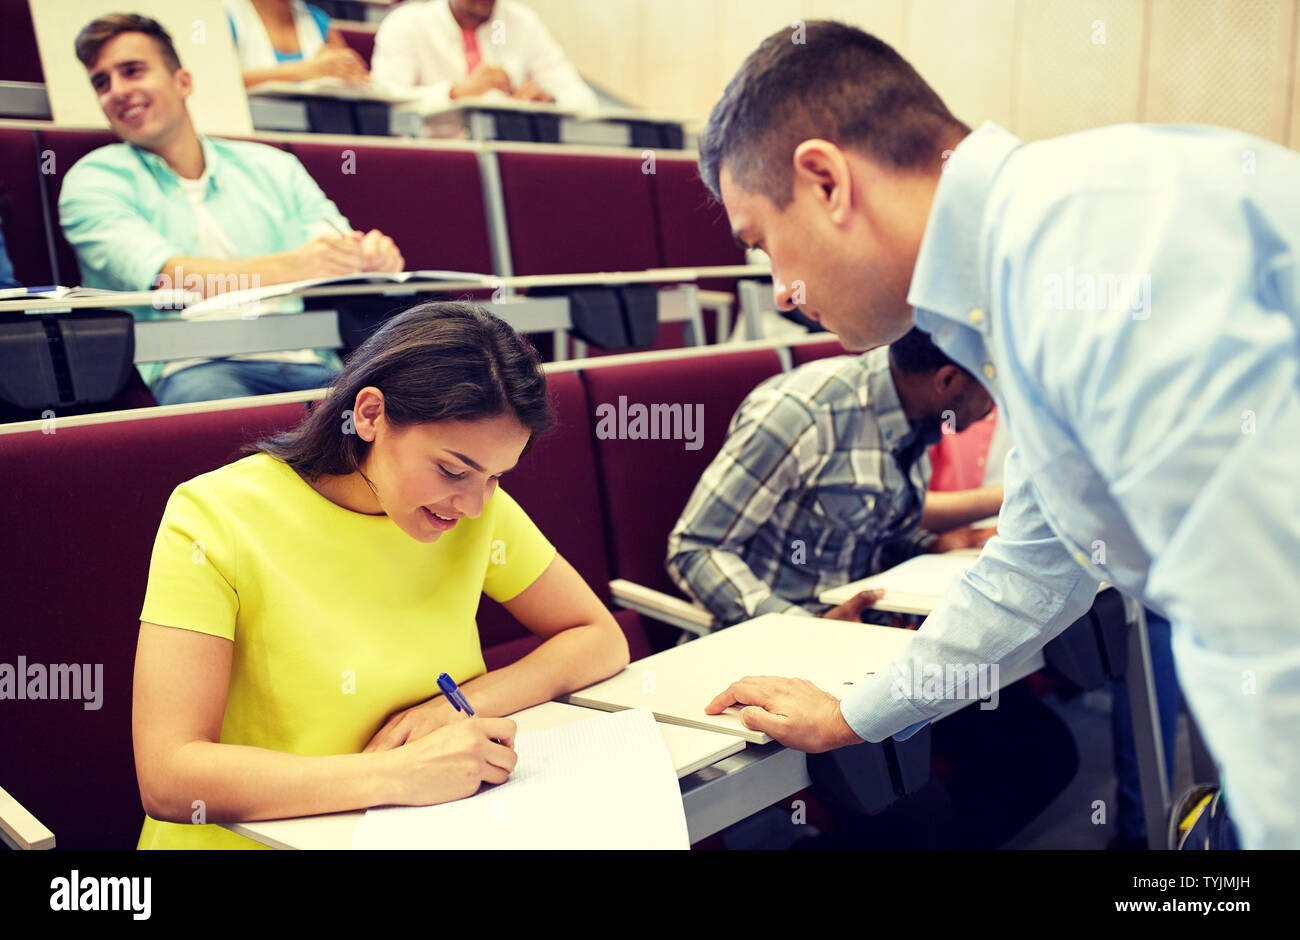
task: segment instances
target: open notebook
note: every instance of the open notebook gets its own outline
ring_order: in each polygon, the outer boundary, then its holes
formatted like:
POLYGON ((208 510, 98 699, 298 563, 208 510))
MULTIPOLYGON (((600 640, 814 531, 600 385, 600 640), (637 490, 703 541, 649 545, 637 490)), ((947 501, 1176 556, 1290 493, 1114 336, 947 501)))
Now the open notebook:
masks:
POLYGON ((594 717, 535 732, 519 733, 515 742, 518 764, 505 784, 484 787, 473 796, 448 803, 419 807, 381 807, 369 809, 354 830, 353 849, 686 849, 690 846, 680 788, 669 751, 650 711, 639 709, 594 717))
POLYGON ((874 609, 914 614, 928 615, 951 584, 975 563, 981 550, 972 548, 934 554, 921 554, 876 575, 840 586, 822 593, 818 598, 822 603, 837 605, 843 603, 862 590, 884 589, 885 595, 874 604, 874 609))
POLYGON ((298 312, 298 307, 286 305, 284 301, 306 289, 354 284, 391 284, 396 286, 411 282, 473 282, 490 283, 494 276, 485 274, 443 270, 419 270, 392 273, 380 272, 361 272, 353 274, 303 280, 219 293, 186 308, 181 315, 183 319, 201 320, 214 319, 247 319, 256 314, 288 312, 298 312))

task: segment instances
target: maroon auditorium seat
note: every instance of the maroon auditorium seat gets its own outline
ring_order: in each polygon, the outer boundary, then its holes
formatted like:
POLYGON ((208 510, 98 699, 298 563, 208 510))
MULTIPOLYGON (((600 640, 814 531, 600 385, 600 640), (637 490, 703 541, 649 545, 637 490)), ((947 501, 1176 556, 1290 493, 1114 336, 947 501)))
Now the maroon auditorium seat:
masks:
POLYGON ((529 153, 502 151, 498 156, 515 275, 555 274, 642 270, 659 266, 654 207, 647 174, 643 174, 641 157, 576 155, 560 153, 529 153))
POLYGON ((835 338, 831 334, 827 334, 830 338, 823 342, 792 346, 791 349, 793 366, 796 367, 815 360, 829 357, 852 354, 852 351, 848 350, 835 338))
POLYGON ((356 229, 364 231, 376 227, 392 237, 402 252, 408 270, 437 269, 490 273, 493 269, 477 159, 474 152, 391 146, 369 146, 295 142, 288 147, 356 229), (343 173, 345 159, 353 173, 343 173), (347 158, 342 151, 353 150, 353 158, 347 158))
MULTIPOLYGON (((502 480, 502 487, 516 500, 563 557, 576 569, 604 604, 609 605, 609 570, 605 555, 604 523, 596 477, 588 404, 584 385, 576 373, 558 373, 548 375, 548 388, 557 416, 557 428, 539 439, 517 467, 502 480)), ((503 607, 485 596, 479 608, 478 625, 488 669, 498 668, 536 648, 540 641, 521 626, 503 607)), ((633 661, 650 654, 651 650, 637 614, 620 610, 616 615, 627 636, 633 661)))
POLYGON ((86 154, 107 144, 118 142, 118 138, 109 130, 42 129, 37 135, 42 164, 51 168, 53 172, 42 174, 50 215, 51 232, 55 246, 55 279, 58 284, 73 286, 81 283, 75 252, 64 238, 58 222, 58 200, 63 178, 71 167, 86 154))
POLYGON ((5 599, 3 662, 15 665, 20 654, 31 664, 103 664, 102 708, 86 711, 81 701, 4 701, 0 730, 0 784, 54 832, 59 848, 134 848, 143 819, 134 768, 130 725, 133 660, 152 546, 167 499, 177 484, 222 465, 244 442, 296 423, 305 413, 303 404, 283 404, 56 429, 52 435, 36 431, 0 435, 0 475, 5 481, 3 509, 5 539, 0 540, 0 591, 5 599))
MULTIPOLYGON (((620 396, 626 396, 627 404, 703 404, 703 432, 700 450, 688 450, 684 440, 595 439, 596 463, 606 514, 607 545, 612 577, 625 579, 681 597, 664 568, 668 536, 705 468, 720 449, 735 411, 746 395, 763 380, 782 371, 780 360, 773 350, 759 350, 584 370, 583 377, 589 401, 591 428, 598 434, 598 409, 603 403, 618 408, 620 396)), ((659 646, 671 641, 676 636, 657 632, 650 637, 659 646)))
POLYGON ((368 25, 344 21, 335 19, 331 22, 331 26, 338 31, 346 44, 360 55, 367 67, 370 67, 375 43, 376 28, 368 25))
POLYGON ((4 204, 0 208, 0 215, 3 219, 5 244, 19 282, 27 286, 43 286, 55 283, 52 258, 41 199, 41 185, 36 135, 32 131, 16 129, 0 129, 0 181, 4 194, 4 204))

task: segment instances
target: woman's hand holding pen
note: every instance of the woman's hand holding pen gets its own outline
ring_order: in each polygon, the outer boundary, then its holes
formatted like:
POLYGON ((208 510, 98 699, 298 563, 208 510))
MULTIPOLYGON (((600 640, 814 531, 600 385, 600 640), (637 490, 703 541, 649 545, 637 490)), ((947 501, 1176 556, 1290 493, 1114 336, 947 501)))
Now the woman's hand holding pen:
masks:
POLYGON ((363 753, 391 749, 426 736, 443 727, 463 720, 448 700, 441 694, 427 701, 393 713, 365 747, 363 753))
POLYGON ((509 718, 464 718, 404 745, 376 754, 383 762, 381 797, 382 805, 428 805, 452 801, 473 795, 483 783, 497 784, 505 782, 516 766, 517 756, 513 748, 517 724, 509 718))

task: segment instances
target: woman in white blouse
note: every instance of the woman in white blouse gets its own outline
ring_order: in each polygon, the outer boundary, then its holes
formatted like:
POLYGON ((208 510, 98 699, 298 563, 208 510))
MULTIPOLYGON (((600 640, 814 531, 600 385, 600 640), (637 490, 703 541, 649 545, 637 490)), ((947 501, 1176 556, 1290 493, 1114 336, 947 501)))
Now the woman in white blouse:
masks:
POLYGON ((268 81, 300 81, 328 77, 352 83, 369 81, 368 69, 360 56, 346 45, 338 31, 331 28, 329 16, 320 9, 300 0, 224 0, 226 12, 232 29, 246 88, 268 81))

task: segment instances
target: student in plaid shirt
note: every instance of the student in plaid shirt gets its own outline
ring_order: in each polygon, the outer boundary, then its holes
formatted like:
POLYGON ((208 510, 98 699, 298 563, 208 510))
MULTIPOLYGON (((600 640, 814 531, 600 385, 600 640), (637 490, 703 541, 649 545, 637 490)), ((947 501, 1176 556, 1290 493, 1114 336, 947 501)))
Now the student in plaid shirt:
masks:
POLYGON ((914 329, 892 345, 861 354, 816 361, 760 384, 739 407, 721 451, 704 473, 669 539, 667 568, 674 581, 727 625, 775 612, 857 619, 876 597, 866 592, 831 610, 816 599, 823 591, 886 569, 919 553, 979 545, 993 530, 977 535, 967 524, 998 512, 1002 487, 926 496, 931 468, 925 452, 946 432, 956 432, 989 414, 993 401, 973 376, 944 356, 923 332, 914 329))

